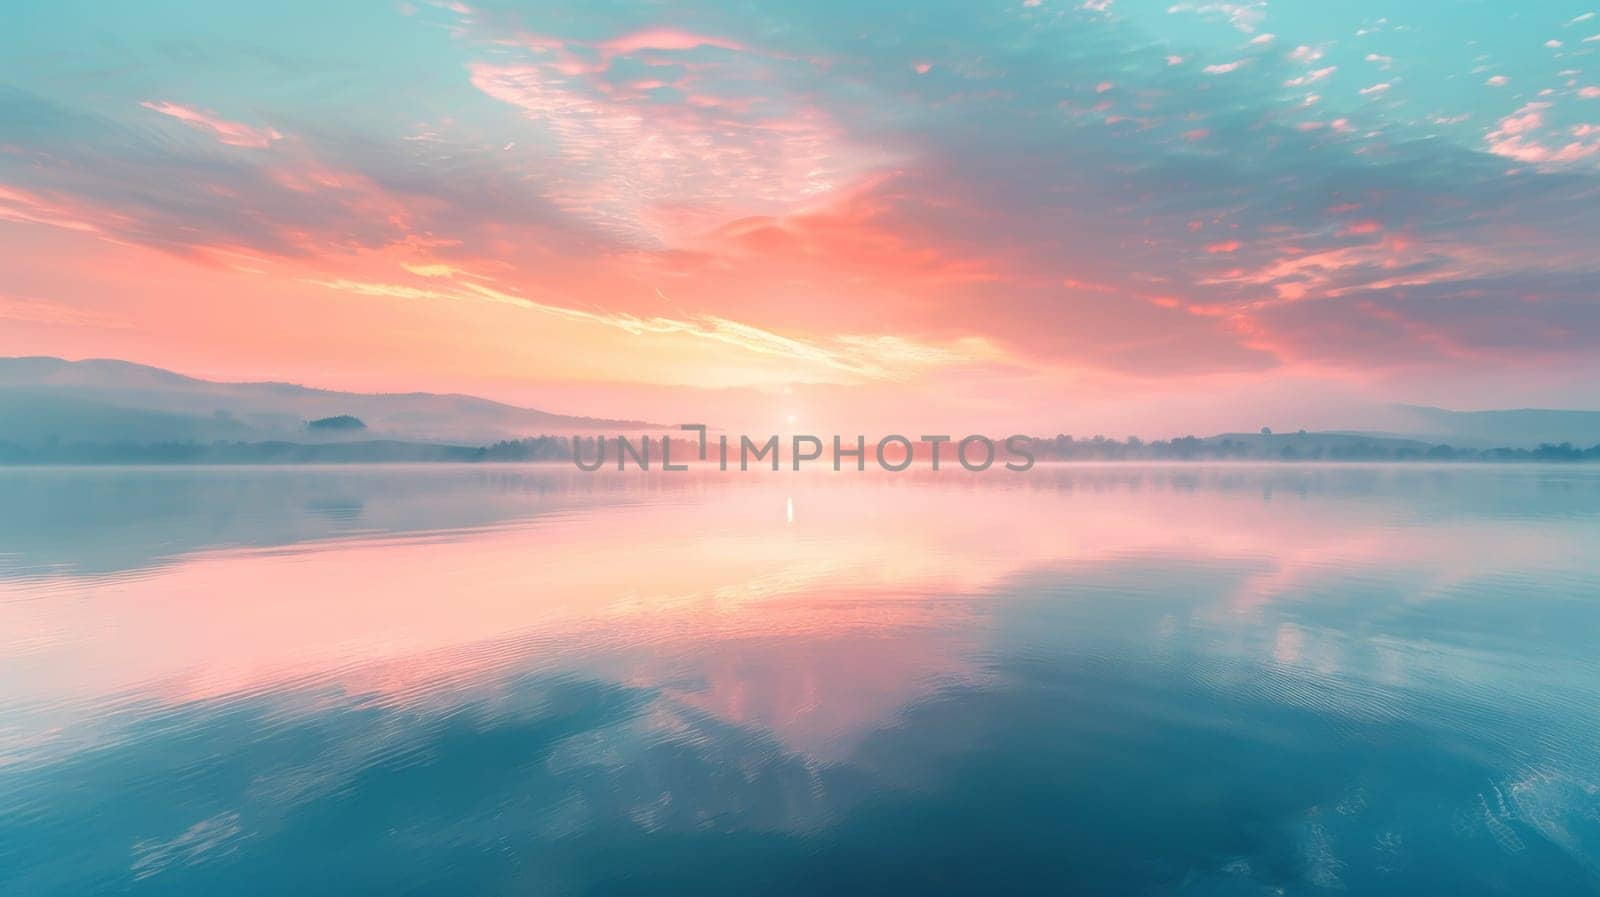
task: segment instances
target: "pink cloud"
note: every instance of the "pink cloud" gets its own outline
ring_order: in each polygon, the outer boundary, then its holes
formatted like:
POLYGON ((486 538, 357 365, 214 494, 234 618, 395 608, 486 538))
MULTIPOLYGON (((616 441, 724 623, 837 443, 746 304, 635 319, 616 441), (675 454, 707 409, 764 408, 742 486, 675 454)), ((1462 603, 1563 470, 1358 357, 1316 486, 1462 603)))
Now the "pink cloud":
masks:
POLYGON ((628 55, 644 50, 677 51, 691 50, 706 47, 736 51, 747 49, 743 45, 727 39, 668 29, 649 29, 622 36, 596 45, 600 50, 609 55, 628 55))
MULTIPOLYGON (((1232 284, 1272 288, 1281 299, 1298 299, 1314 292, 1322 296, 1337 296, 1353 288, 1378 289, 1427 283, 1460 275, 1461 271, 1455 264, 1438 267, 1428 272, 1397 276, 1393 273, 1415 265, 1425 259, 1444 261, 1441 247, 1419 248, 1403 235, 1392 235, 1382 240, 1307 253, 1286 249, 1281 257, 1255 269, 1230 271, 1201 282, 1208 284, 1232 284)), ((1365 224, 1358 222, 1341 232, 1367 233, 1365 224)))
POLYGON ((92 209, 74 207, 66 203, 32 192, 0 184, 0 220, 45 225, 70 230, 91 233, 101 232, 102 226, 94 220, 106 214, 92 209))
POLYGON ((1064 278, 1060 284, 1064 287, 1070 289, 1096 293, 1109 294, 1117 292, 1117 287, 1104 283, 1080 280, 1073 278, 1064 278))
POLYGON ((0 319, 30 324, 75 327, 126 329, 132 327, 132 323, 125 318, 37 298, 0 293, 0 319))
POLYGON ((1206 247, 1206 252, 1212 254, 1223 254, 1232 253, 1236 251, 1241 247, 1241 243, 1236 239, 1227 241, 1211 244, 1206 247))
POLYGON ((1542 102, 1530 102, 1499 121, 1496 129, 1488 134, 1489 149, 1493 153, 1527 163, 1556 165, 1582 160, 1600 152, 1600 141, 1584 141, 1591 134, 1575 131, 1573 135, 1579 138, 1560 145, 1550 145, 1540 140, 1539 133, 1545 127, 1544 112, 1551 104, 1542 102))
POLYGON ((1302 86, 1320 81, 1330 76, 1337 70, 1337 66, 1328 66, 1285 81, 1285 86, 1302 86))
POLYGON ((210 113, 187 106, 169 102, 144 101, 140 105, 145 108, 172 117, 192 128, 208 133, 221 143, 232 146, 251 148, 265 148, 283 138, 282 134, 271 128, 257 128, 221 118, 210 113))
MULTIPOLYGON (((703 231, 731 218, 787 212, 839 188, 887 161, 882 152, 852 146, 836 123, 806 97, 787 91, 781 76, 793 61, 762 54, 733 41, 670 30, 650 30, 599 43, 602 62, 566 52, 567 42, 548 38, 525 38, 520 42, 534 52, 524 61, 470 63, 470 83, 489 97, 514 106, 544 132, 537 142, 550 157, 534 175, 552 179, 547 195, 563 209, 627 238, 661 239, 667 235, 703 231), (608 79, 613 57, 652 52, 700 50, 709 46, 733 55, 730 59, 696 59, 696 70, 672 85, 687 93, 682 104, 656 103, 647 93, 608 79)), ((919 74, 931 70, 931 62, 913 63, 919 74)))
POLYGON ((923 230, 914 214, 898 207, 906 198, 895 192, 900 187, 894 175, 870 178, 838 193, 833 202, 784 216, 753 216, 729 222, 710 235, 707 247, 725 257, 740 256, 755 264, 755 269, 771 274, 791 268, 798 272, 815 269, 819 259, 827 259, 829 267, 859 282, 862 278, 891 285, 989 283, 1000 279, 997 262, 980 256, 965 256, 945 244, 948 239, 923 230))

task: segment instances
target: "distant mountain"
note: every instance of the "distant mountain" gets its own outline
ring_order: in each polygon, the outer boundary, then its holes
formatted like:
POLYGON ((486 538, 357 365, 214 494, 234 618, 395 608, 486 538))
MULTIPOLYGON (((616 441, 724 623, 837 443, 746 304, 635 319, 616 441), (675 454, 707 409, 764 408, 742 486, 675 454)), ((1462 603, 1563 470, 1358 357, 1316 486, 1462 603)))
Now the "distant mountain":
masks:
POLYGON ((139 443, 279 440, 318 443, 376 439, 436 443, 481 444, 533 435, 631 431, 659 428, 650 423, 561 415, 463 395, 422 393, 376 394, 330 391, 277 382, 233 383, 206 381, 153 367, 113 360, 70 361, 51 357, 0 358, 0 441, 27 446, 54 443, 139 443), (346 418, 364 423, 366 428, 306 424, 346 418))
POLYGON ((1533 409, 1475 411, 1464 412, 1424 406, 1398 405, 1392 407, 1394 424, 1389 428, 1396 434, 1429 442, 1476 448, 1496 446, 1529 448, 1544 444, 1568 443, 1584 446, 1600 444, 1600 411, 1533 409))

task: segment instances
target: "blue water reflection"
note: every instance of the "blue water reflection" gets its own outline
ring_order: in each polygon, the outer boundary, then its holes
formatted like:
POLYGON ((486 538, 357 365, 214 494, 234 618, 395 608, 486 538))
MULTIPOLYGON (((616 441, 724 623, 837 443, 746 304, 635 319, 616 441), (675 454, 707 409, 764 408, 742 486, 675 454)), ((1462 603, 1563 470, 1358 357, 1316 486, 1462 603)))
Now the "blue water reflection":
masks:
POLYGON ((598 476, 535 467, 0 471, 0 874, 4 894, 632 894, 636 893, 1589 894, 1600 892, 1600 677, 1592 649, 1600 619, 1600 474, 1580 468, 1483 467, 1110 466, 1041 468, 1025 476, 598 476))

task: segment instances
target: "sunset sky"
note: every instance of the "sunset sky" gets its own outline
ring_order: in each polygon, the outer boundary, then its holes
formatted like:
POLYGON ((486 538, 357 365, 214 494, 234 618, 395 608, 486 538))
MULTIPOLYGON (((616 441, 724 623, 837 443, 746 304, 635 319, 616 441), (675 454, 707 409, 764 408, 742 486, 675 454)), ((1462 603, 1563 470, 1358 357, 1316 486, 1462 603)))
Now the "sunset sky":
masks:
POLYGON ((1163 435, 1237 428, 1377 426, 1389 401, 1461 407, 1600 407, 1600 17, 1581 3, 1030 1, 893 3, 190 3, 6 3, 0 28, 0 354, 122 358, 218 380, 283 380, 343 390, 466 392, 569 414, 843 431, 902 428, 1163 435))

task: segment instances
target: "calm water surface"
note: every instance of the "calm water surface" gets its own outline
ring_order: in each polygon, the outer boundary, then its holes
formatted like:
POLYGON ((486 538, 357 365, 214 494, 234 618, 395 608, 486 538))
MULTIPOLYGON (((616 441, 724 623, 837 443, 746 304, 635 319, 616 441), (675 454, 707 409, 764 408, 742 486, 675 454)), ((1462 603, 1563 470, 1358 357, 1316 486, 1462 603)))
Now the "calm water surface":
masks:
POLYGON ((543 467, 0 470, 0 893, 8 895, 497 894, 1600 894, 1600 471, 1577 467, 1191 466, 1039 467, 1027 475, 594 475, 543 467))

